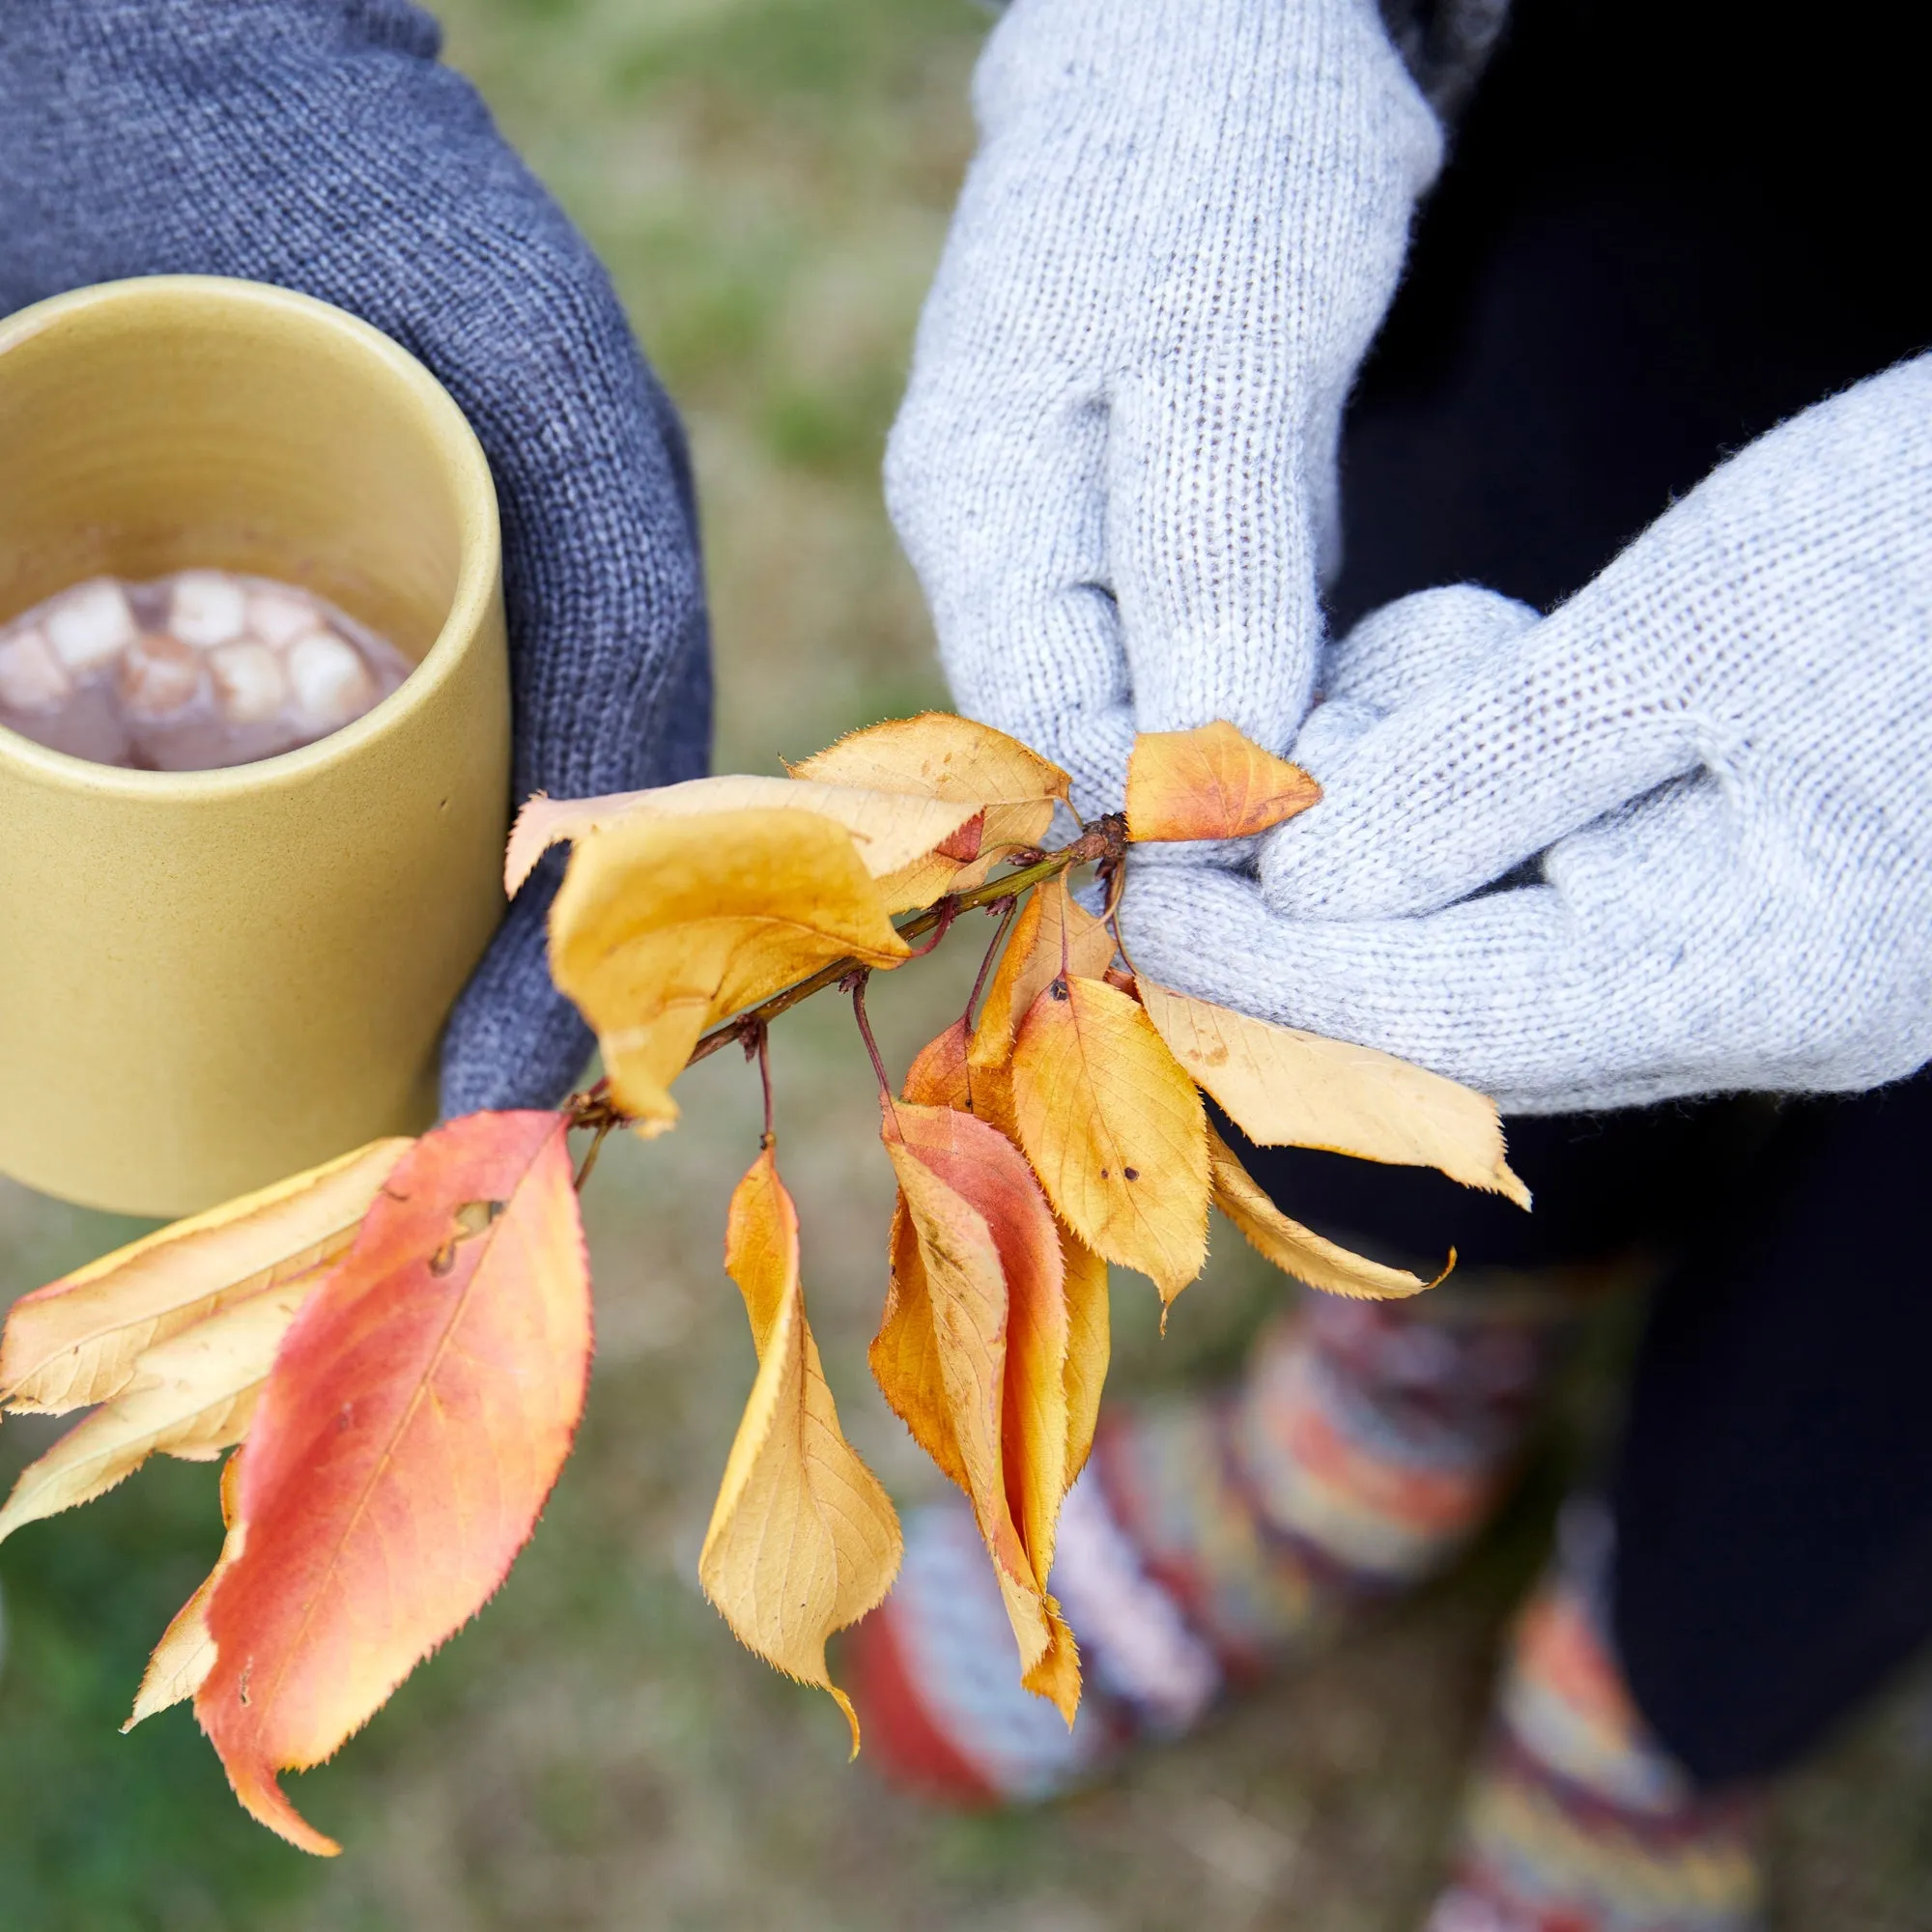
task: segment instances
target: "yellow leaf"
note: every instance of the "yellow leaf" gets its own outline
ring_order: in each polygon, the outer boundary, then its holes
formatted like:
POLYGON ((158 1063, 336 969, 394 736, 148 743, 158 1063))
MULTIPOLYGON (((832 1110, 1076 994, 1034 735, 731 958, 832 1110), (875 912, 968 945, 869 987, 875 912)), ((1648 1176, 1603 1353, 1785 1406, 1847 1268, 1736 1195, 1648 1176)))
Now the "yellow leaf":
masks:
POLYGON ((1100 980, 1057 978, 1026 1011, 1013 1056, 1013 1101, 1020 1141, 1056 1209, 1081 1239, 1106 1259, 1151 1275, 1169 1303, 1205 1264, 1209 1183, 1205 1113, 1199 1095, 1135 1001, 1100 980))
POLYGON ((241 1462, 239 1450, 224 1466, 219 1491, 227 1534, 214 1567, 167 1626, 147 1665, 129 1717, 121 1728, 124 1735, 148 1717, 194 1696, 210 1673, 215 1659, 215 1647, 207 1626, 207 1608, 216 1587, 241 1554, 246 1533, 237 1507, 241 1462))
POLYGON ((846 828, 867 871, 877 879, 908 867, 963 829, 979 812, 975 803, 909 794, 896 789, 870 790, 845 783, 818 783, 757 776, 719 776, 672 785, 582 800, 553 800, 538 793, 520 810, 506 850, 505 890, 513 895, 548 846, 639 818, 701 816, 745 810, 803 810, 832 819, 846 828))
POLYGON ((126 1385, 141 1353, 216 1311, 334 1259, 347 1250, 364 1214, 411 1141, 399 1138, 379 1141, 296 1177, 160 1230, 15 1301, 0 1343, 0 1386, 15 1411, 57 1413, 107 1400, 126 1385))
POLYGON ((996 1130, 964 1112, 902 1102, 888 1110, 882 1134, 901 1188, 901 1212, 895 1217, 893 1288, 872 1361, 888 1400, 972 1502, 1019 1647, 1024 1686, 1053 1700, 1070 1723, 1080 1693, 1077 1652, 1045 1584, 1051 1566, 1060 1505, 1068 1485, 1067 1314, 1062 1255, 1053 1216, 1021 1154, 996 1130))
POLYGON ((1407 1297, 1436 1286, 1455 1265, 1453 1249, 1443 1272, 1432 1281, 1351 1253, 1287 1217, 1249 1175, 1234 1152, 1210 1126, 1208 1142, 1213 1203, 1259 1253, 1283 1271, 1313 1288, 1352 1298, 1384 1299, 1407 1297))
POLYGON ((1129 757, 1125 807, 1131 838, 1143 841, 1241 838, 1262 833, 1319 802, 1321 788, 1306 771, 1262 749, 1224 720, 1192 730, 1139 734, 1129 757))
POLYGON ((1066 773, 1006 734, 952 714, 929 713, 854 732, 815 756, 790 768, 794 779, 972 804, 984 811, 976 852, 969 856, 930 851, 881 883, 891 910, 927 905, 946 894, 972 890, 1008 853, 1037 845, 1047 830, 1055 803, 1066 798, 1071 782, 1066 773))
POLYGON ((648 1138, 673 1124, 679 1111, 668 1092, 703 1030, 844 955, 886 969, 911 956, 890 923, 877 890, 843 827, 809 811, 747 810, 696 817, 627 820, 581 838, 550 918, 552 974, 598 1034, 615 1099, 648 1138))
POLYGON ((79 1422, 21 1473, 0 1515, 0 1541, 27 1523, 90 1501, 130 1475, 154 1453, 164 1452, 194 1461, 209 1458, 243 1439, 278 1345, 301 1303, 328 1270, 326 1265, 219 1310, 191 1328, 142 1351, 127 1383, 109 1401, 79 1422))
POLYGON ((974 1068, 998 1068, 1009 1059, 1017 1026, 1040 993, 1059 976, 1100 979, 1114 959, 1116 949, 1111 929, 1073 900, 1062 874, 1033 890, 1015 923, 987 991, 970 1042, 969 1059, 974 1068))
POLYGON ((1084 1467, 1092 1449, 1110 1359, 1110 1304, 1108 1264, 1056 1216, 1063 1257, 1068 1329, 1065 1382, 1067 1420, 1066 1481, 1069 1487, 1084 1467))
POLYGON ((1315 1147, 1391 1164, 1432 1165, 1463 1184, 1501 1193, 1527 1209, 1529 1192, 1507 1165, 1501 1123, 1488 1097, 1390 1055, 1258 1020, 1143 980, 1138 989, 1149 1015, 1179 1063, 1256 1144, 1315 1147))
POLYGON ((845 1440, 806 1318, 800 1283, 796 1213, 768 1146, 734 1193, 727 1225, 725 1265, 744 1296, 760 1366, 735 1437, 700 1557, 699 1574, 705 1590, 742 1642, 787 1675, 829 1691, 847 1717, 856 1752, 860 1734, 850 1703, 830 1679, 824 1655, 827 1636, 876 1607, 891 1586, 902 1551, 897 1519, 883 1489, 845 1440))

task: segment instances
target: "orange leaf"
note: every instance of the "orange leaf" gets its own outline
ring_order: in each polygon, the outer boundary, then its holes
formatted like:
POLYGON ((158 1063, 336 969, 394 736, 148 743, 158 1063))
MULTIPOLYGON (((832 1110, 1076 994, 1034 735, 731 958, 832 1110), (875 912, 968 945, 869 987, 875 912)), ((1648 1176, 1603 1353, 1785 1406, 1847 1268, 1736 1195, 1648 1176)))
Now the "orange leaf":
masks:
POLYGON ((848 1719, 855 1754, 860 1733, 850 1703, 829 1678, 825 1657, 826 1636, 864 1616, 885 1597, 897 1568, 902 1546, 895 1513, 879 1483, 844 1439, 805 1313, 800 1283, 797 1217, 768 1146, 733 1193, 727 1228, 724 1266, 743 1293, 760 1364, 730 1455, 699 1560, 700 1582, 742 1642, 789 1676, 826 1690, 848 1719))
POLYGON ((1125 805, 1130 834, 1135 840, 1181 840, 1241 838, 1266 831, 1321 800, 1321 787, 1306 771, 1260 748, 1224 720, 1192 730, 1139 734, 1129 757, 1125 805))
MULTIPOLYGON (((909 1286, 891 1293, 872 1358, 876 1379, 904 1401, 898 1410, 919 1443, 961 1489, 970 1489, 946 1415, 933 1350, 931 1321, 917 1242, 901 1195, 895 1207, 891 1240, 892 1281, 909 1286)), ((1110 1355, 1110 1307, 1107 1264, 1057 1217, 1068 1316, 1068 1343, 1065 1380, 1068 1420, 1066 1477, 1070 1485, 1090 1454, 1110 1355)), ((926 1045, 910 1068, 901 1094, 908 1102, 973 1112, 1010 1139, 1010 1079, 1007 1068, 974 1069, 966 1064, 966 1024, 959 1020, 926 1045)))
POLYGON ((826 751, 790 768, 793 779, 974 804, 985 809, 979 842, 970 854, 942 847, 880 882, 893 911, 929 904, 945 894, 970 890, 983 881, 1000 859, 1014 850, 1034 846, 1045 835, 1056 802, 1066 799, 1071 783, 1068 774, 1005 733, 950 713, 929 713, 850 733, 826 751))
POLYGON ((769 777, 729 775, 690 781, 668 786, 581 800, 554 800, 537 793, 519 811, 505 853, 505 890, 513 895, 549 846, 639 818, 703 816, 745 810, 804 810, 832 819, 848 831, 867 871, 877 879, 895 873, 935 849, 943 850, 963 837, 978 815, 972 803, 908 795, 897 789, 872 790, 846 784, 820 784, 769 777))
POLYGON ((967 1023, 962 1017, 929 1042, 913 1061, 902 1087, 902 1097, 916 1104, 955 1108, 972 1112, 967 1065, 967 1023))
POLYGON ((190 1328, 220 1309, 298 1276, 346 1251, 369 1205, 411 1143, 399 1138, 378 1141, 312 1170, 161 1229, 18 1299, 13 1306, 0 1346, 0 1385, 14 1411, 58 1413, 109 1399, 126 1385, 144 1350, 190 1328))
POLYGON ((1179 1063, 1258 1146, 1293 1145, 1321 1148, 1384 1163, 1431 1165, 1465 1185, 1499 1192, 1527 1209, 1529 1191, 1507 1165, 1500 1119, 1491 1099, 1438 1075, 1384 1053, 1262 1021, 1144 980, 1138 989, 1149 1016, 1179 1063))
POLYGON ((1101 980, 1075 977, 1056 980, 1028 1009, 1013 1055, 1013 1102, 1021 1145, 1060 1216, 1097 1254, 1151 1276, 1167 1303, 1199 1274, 1204 1264, 1209 1185, 1205 1110, 1193 1083, 1179 1066, 1138 1004, 1101 980))
POLYGON ((531 1530, 569 1448, 583 1398, 592 1335, 586 1262, 561 1113, 472 1114, 427 1134, 393 1171, 346 1258, 301 1310, 274 1360, 242 1460, 236 1521, 242 1548, 213 1592, 205 1614, 217 1658, 196 1695, 196 1711, 243 1805, 262 1823, 313 1853, 338 1849, 302 1820, 278 1788, 276 1772, 319 1764, 377 1711, 406 1675, 493 1595, 531 1530))
POLYGON ((1287 1217, 1249 1175, 1236 1154, 1209 1126, 1208 1141, 1213 1205, 1231 1221, 1256 1250, 1280 1269, 1315 1289, 1354 1298, 1384 1299, 1407 1297, 1438 1285, 1456 1264, 1453 1249, 1443 1271, 1432 1281, 1356 1255, 1287 1217))
POLYGON ((910 957, 846 831, 824 817, 805 811, 745 810, 693 818, 647 818, 625 821, 581 838, 550 918, 554 980, 579 1007, 599 1036, 614 1097, 647 1138, 673 1125, 679 1111, 668 1091, 703 1030, 845 955, 884 970, 910 957))
POLYGON ((1078 1658, 1056 1603, 1045 1593, 1061 1501, 1069 1483, 1066 1373, 1068 1330, 1064 1264, 1054 1219, 1024 1159, 1002 1134, 966 1113, 904 1102, 887 1109, 882 1135, 899 1181, 904 1210, 895 1223, 894 1282, 873 1362, 888 1399, 971 1499, 1020 1647, 1023 1685, 1055 1701, 1070 1723, 1078 1699, 1078 1658))

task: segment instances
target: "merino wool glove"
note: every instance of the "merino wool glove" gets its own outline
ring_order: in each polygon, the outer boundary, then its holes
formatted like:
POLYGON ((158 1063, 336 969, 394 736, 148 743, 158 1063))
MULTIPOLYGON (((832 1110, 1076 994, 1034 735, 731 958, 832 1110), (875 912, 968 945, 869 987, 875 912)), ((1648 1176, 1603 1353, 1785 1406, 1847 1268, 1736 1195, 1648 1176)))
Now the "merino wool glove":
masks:
POLYGON ((1904 1076, 1932 1058, 1932 357, 1917 358, 1802 413, 1726 463, 1548 619, 1476 590, 1425 593, 1374 614, 1336 654, 1336 705, 1318 708, 1296 748, 1325 786, 1323 802, 1267 838, 1257 879, 1222 869, 1131 867, 1122 916, 1136 966, 1150 978, 1260 1015, 1394 1052, 1492 1094, 1505 1112, 1540 1113, 1631 1105, 1721 1090, 1860 1091, 1904 1076))
MULTIPOLYGON (((99 280, 179 271, 247 277, 301 291, 358 314, 421 358, 461 405, 489 458, 500 501, 513 688, 515 794, 589 795, 696 776, 708 757, 710 697, 706 621, 688 460, 677 417, 639 352, 606 274, 583 241, 498 135, 473 89, 439 62, 435 23, 404 0, 19 0, 0 7, 0 312, 99 280)), ((544 920, 559 873, 554 864, 523 890, 455 1009, 441 1049, 444 1110, 554 1103, 585 1065, 591 1037, 548 979, 544 920)))
POLYGON ((1068 767, 1083 813, 1119 807, 1133 734, 1228 719, 1271 750, 1285 750, 1308 706, 1321 633, 1317 574, 1337 560, 1335 452, 1341 412, 1357 366, 1395 289, 1413 205, 1439 166, 1441 133, 1369 0, 1017 0, 992 33, 975 80, 981 138, 920 327, 909 390, 887 453, 888 505, 930 601, 948 678, 963 711, 1023 738, 1068 767))

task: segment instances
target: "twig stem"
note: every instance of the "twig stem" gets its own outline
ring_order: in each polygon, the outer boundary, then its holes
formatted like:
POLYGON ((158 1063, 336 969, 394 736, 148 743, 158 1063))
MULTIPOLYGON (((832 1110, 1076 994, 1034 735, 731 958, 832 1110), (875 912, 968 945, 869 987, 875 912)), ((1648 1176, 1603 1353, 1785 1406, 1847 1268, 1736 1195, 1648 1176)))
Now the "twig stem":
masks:
MULTIPOLYGON (((1044 855, 1037 862, 952 899, 953 915, 1010 899, 1077 864, 1114 859, 1125 850, 1125 821, 1110 814, 1065 847, 1044 855)), ((838 984, 865 963, 849 956, 832 962, 823 969, 703 1036, 695 1045, 686 1065, 696 1065, 732 1040, 743 1039, 756 1026, 765 1025, 813 994, 838 984)), ((901 940, 909 942, 925 936, 941 923, 945 915, 936 907, 914 917, 896 929, 901 940)))

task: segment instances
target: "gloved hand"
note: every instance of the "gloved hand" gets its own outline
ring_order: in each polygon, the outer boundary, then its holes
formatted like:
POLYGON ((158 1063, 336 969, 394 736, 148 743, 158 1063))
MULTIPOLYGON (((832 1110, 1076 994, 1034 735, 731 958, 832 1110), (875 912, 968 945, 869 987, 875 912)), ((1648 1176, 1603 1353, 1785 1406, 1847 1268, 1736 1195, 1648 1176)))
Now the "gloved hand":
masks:
POLYGON ((1743 451, 1674 507, 1585 589, 1544 621, 1474 591, 1424 594, 1377 613, 1339 655, 1340 708, 1319 707, 1296 748, 1326 787, 1322 803, 1267 837, 1257 881, 1231 873, 1131 867, 1122 914, 1128 947, 1149 977, 1266 1017, 1389 1050, 1492 1093, 1506 1112, 1568 1112, 1732 1089, 1849 1092, 1904 1076, 1932 1058, 1932 357, 1919 357, 1807 412, 1743 451), (1538 881, 1484 894, 1489 887, 1541 853, 1538 881))
MULTIPOLYGON (((500 138, 470 86, 436 62, 440 33, 425 14, 397 0, 62 0, 0 6, 0 312, 90 282, 160 272, 209 272, 274 282, 351 309, 418 355, 455 396, 487 452, 500 498, 513 689, 515 793, 595 794, 698 775, 708 754, 710 696, 705 613, 688 463, 678 420, 639 353, 606 275, 587 246, 500 138)), ((544 918, 558 876, 554 864, 524 889, 456 1007, 442 1045, 445 1110, 554 1103, 585 1065, 591 1036, 547 977, 544 918)))
POLYGON ((1337 558, 1335 450, 1340 415, 1354 372, 1395 287, 1413 204, 1439 165, 1440 132, 1367 0, 1017 0, 991 36, 975 82, 981 139, 920 328, 909 390, 887 453, 888 505, 931 604, 946 671, 962 710, 1023 738, 1066 766, 1083 813, 1119 807, 1133 733, 1230 720, 1269 750, 1285 750, 1308 703, 1321 633, 1317 571, 1337 558))

